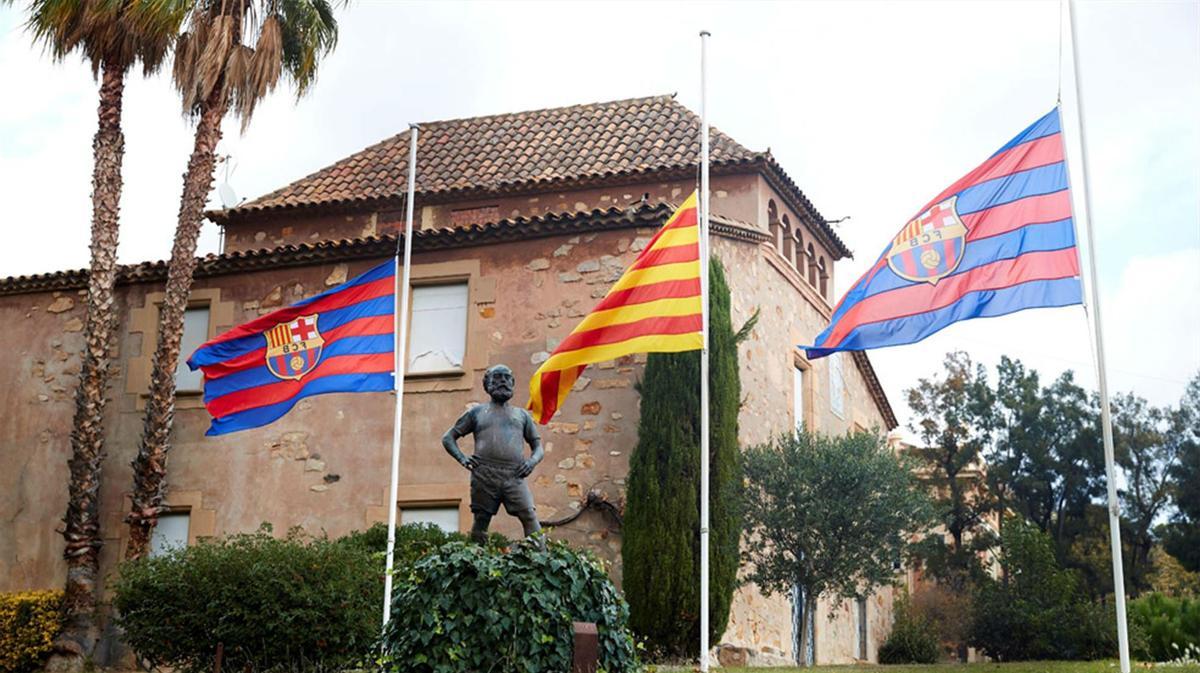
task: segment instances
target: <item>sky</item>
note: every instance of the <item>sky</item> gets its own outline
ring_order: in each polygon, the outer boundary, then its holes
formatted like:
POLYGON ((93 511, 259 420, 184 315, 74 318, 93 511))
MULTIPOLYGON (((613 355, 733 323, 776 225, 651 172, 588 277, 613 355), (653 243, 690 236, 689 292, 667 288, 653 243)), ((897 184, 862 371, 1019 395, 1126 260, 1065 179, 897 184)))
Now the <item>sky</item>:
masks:
MULTIPOLYGON (((340 41, 308 95, 299 101, 282 87, 259 108, 245 134, 230 120, 218 152, 231 157, 216 172, 242 198, 254 198, 405 129, 409 123, 669 93, 699 110, 699 30, 709 29, 709 111, 711 123, 754 151, 768 148, 827 219, 850 218, 834 227, 856 256, 836 264, 835 290, 844 293, 917 208, 1054 106, 1061 91, 1077 215, 1083 210, 1084 172, 1089 187, 1109 383, 1113 392, 1133 392, 1158 405, 1177 403, 1189 378, 1200 370, 1200 1, 1080 2, 1075 10, 1082 100, 1076 101, 1071 49, 1058 0, 1013 2, 530 2, 386 2, 358 0, 340 13, 340 41)), ((75 56, 56 64, 30 43, 19 1, 0 15, 0 195, 1 277, 83 267, 87 264, 92 136, 96 126, 97 84, 75 56)), ((168 257, 193 130, 165 73, 145 79, 139 72, 128 78, 123 119, 126 138, 120 260, 127 263, 168 257)), ((903 390, 940 370, 946 352, 960 349, 992 367, 1003 353, 1039 370, 1045 384, 1068 368, 1088 387, 1096 386, 1088 321, 1079 306, 959 323, 918 344, 869 353, 898 417, 908 419, 903 390)), ((207 224, 199 252, 217 252, 217 228, 207 224)))

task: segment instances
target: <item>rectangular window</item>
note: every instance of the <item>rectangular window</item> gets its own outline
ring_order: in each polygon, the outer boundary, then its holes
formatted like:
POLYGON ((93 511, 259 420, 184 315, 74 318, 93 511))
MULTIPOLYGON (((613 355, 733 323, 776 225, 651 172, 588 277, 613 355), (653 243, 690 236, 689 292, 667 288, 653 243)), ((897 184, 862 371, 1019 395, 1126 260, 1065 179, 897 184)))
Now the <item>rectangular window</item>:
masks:
POLYGON ((843 364, 843 353, 839 352, 833 354, 829 357, 830 397, 830 403, 832 412, 840 418, 845 418, 845 386, 843 364))
POLYGON ((798 431, 802 430, 805 422, 804 407, 804 392, 805 370, 799 367, 795 367, 793 378, 793 411, 794 429, 798 431))
POLYGON ((181 340, 180 355, 175 374, 176 388, 177 392, 194 393, 202 392, 203 387, 203 376, 201 371, 191 371, 186 362, 187 357, 201 345, 208 340, 210 309, 206 306, 187 309, 184 314, 184 327, 181 340))
POLYGON ((462 371, 466 344, 468 285, 465 281, 451 284, 416 286, 412 288, 412 313, 407 373, 420 374, 462 371))
POLYGON ((856 629, 857 653, 857 658, 864 661, 868 660, 868 638, 867 601, 865 597, 857 599, 856 603, 857 621, 856 629))
POLYGON ((448 507, 405 507, 401 509, 401 525, 424 524, 432 524, 446 532, 459 532, 459 510, 457 506, 448 507))
POLYGON ((190 513, 185 511, 180 512, 169 512, 161 514, 151 536, 150 553, 151 557, 159 556, 174 548, 186 547, 188 543, 190 513))

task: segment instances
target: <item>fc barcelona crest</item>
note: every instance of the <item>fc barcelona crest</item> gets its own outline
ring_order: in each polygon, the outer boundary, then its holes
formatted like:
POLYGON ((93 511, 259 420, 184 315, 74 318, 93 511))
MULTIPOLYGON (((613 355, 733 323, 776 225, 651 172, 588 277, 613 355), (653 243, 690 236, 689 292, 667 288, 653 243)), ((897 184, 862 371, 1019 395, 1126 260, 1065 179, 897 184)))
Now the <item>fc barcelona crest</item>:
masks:
POLYGON ((288 380, 299 380, 314 369, 319 362, 325 341, 318 331, 318 314, 300 316, 289 322, 280 323, 265 332, 267 344, 266 361, 269 371, 278 378, 288 380))
POLYGON ((887 255, 889 267, 898 275, 913 282, 927 282, 933 285, 956 270, 961 261, 966 243, 967 228, 956 212, 957 194, 933 206, 929 210, 910 221, 896 237, 887 255))

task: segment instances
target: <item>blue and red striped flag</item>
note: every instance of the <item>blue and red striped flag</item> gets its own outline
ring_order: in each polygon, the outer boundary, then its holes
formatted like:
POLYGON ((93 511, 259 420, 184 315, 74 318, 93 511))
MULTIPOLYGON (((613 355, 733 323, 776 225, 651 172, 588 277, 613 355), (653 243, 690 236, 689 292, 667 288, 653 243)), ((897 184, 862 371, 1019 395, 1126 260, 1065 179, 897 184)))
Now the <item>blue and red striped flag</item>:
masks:
POLYGON ((818 358, 841 350, 861 350, 915 343, 960 320, 1003 315, 1030 308, 1059 307, 1083 302, 1059 114, 1057 107, 1002 147, 985 162, 936 196, 895 237, 876 262, 853 286, 836 307, 829 325, 806 350, 809 358, 818 358))
POLYGON ((393 390, 394 352, 395 268, 391 260, 337 287, 237 327, 201 345, 188 360, 189 368, 204 372, 204 403, 214 420, 206 435, 219 435, 269 424, 286 414, 299 400, 314 395, 339 392, 383 392, 393 390))

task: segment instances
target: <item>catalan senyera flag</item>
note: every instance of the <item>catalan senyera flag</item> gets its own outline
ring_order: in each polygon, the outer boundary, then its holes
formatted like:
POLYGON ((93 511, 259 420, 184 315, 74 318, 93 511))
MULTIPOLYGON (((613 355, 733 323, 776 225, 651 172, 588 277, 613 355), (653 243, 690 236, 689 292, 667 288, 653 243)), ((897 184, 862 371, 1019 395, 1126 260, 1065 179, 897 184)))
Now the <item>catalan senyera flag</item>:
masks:
POLYGON ((314 395, 338 392, 384 392, 393 390, 394 354, 395 262, 390 260, 343 284, 234 328, 201 345, 188 360, 189 368, 204 372, 204 404, 214 419, 207 435, 219 435, 265 425, 285 415, 299 400, 314 395))
POLYGON ((547 424, 561 406, 581 373, 590 364, 641 352, 677 352, 702 349, 703 345, 697 196, 694 192, 672 215, 601 301, 561 343, 537 371, 531 380, 529 409, 538 423, 547 424))
POLYGON ((829 327, 806 349, 809 359, 839 351, 859 350, 915 343, 959 320, 1003 315, 1025 309, 1071 305, 1083 302, 1079 266, 1059 113, 1057 108, 1020 133, 972 171, 933 198, 895 236, 878 260, 852 287, 835 308, 829 327))

